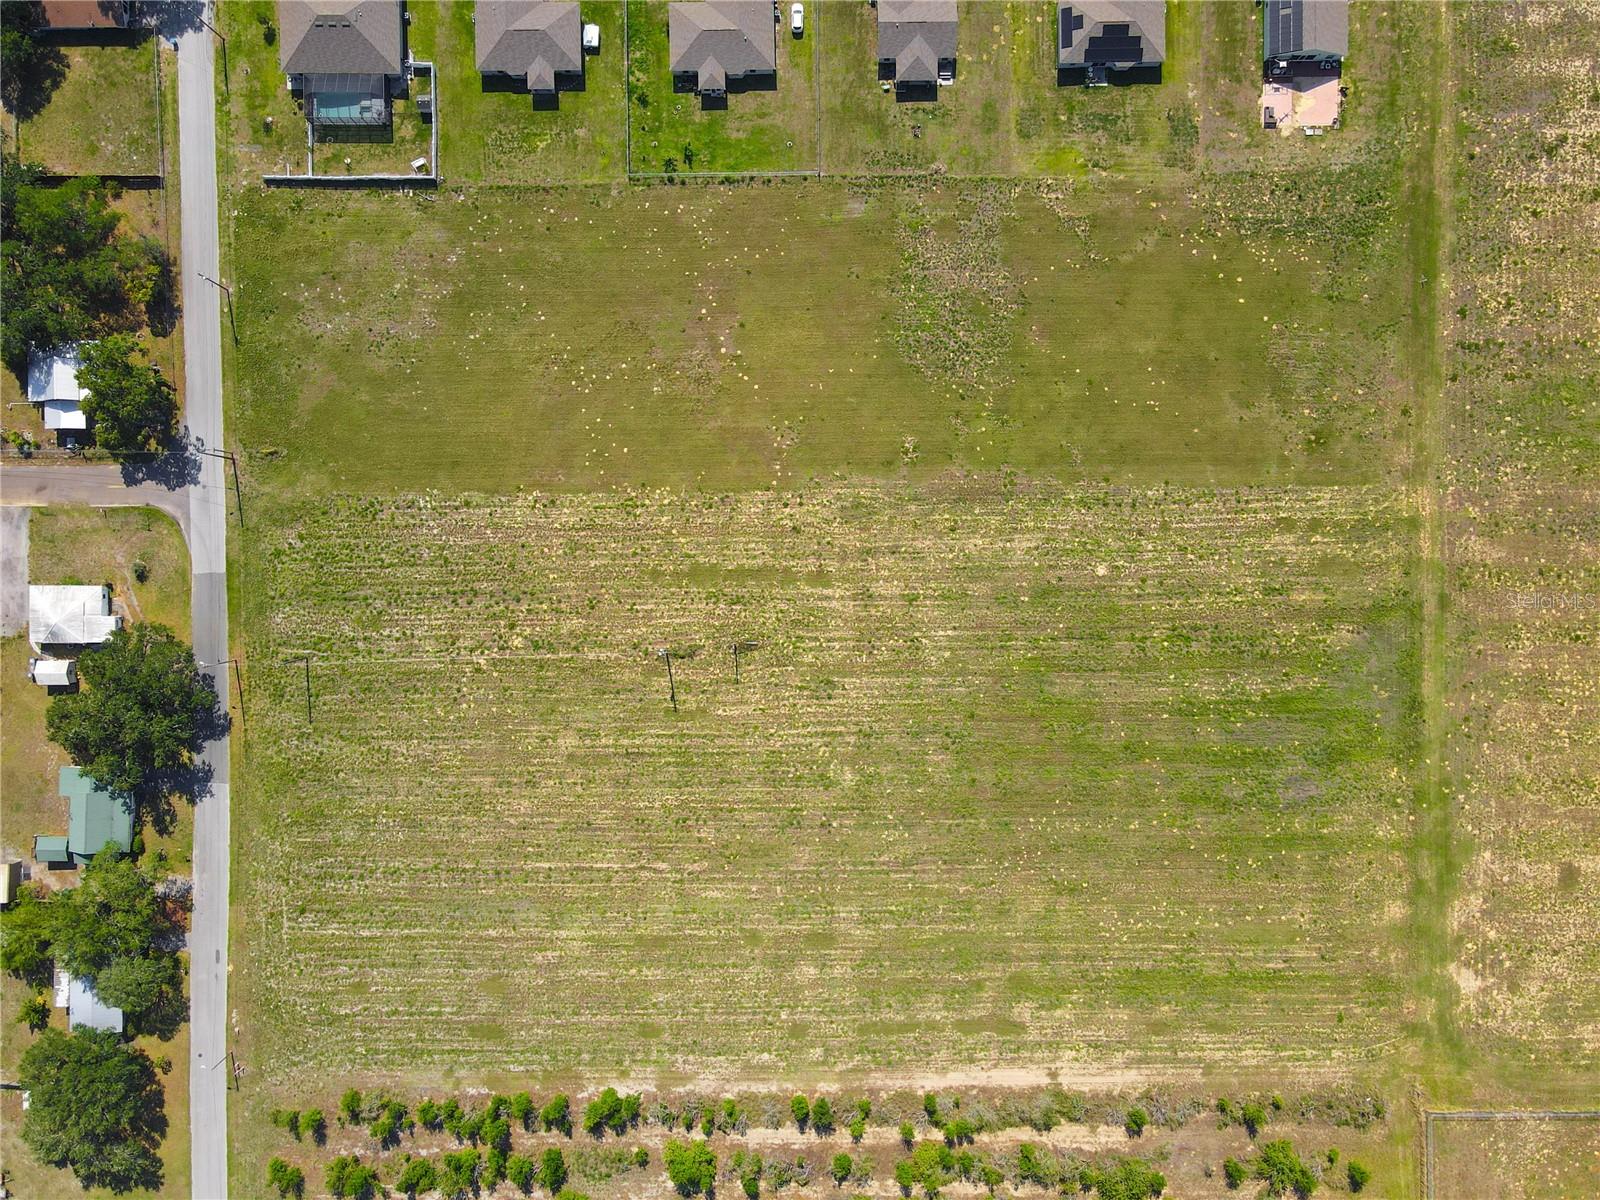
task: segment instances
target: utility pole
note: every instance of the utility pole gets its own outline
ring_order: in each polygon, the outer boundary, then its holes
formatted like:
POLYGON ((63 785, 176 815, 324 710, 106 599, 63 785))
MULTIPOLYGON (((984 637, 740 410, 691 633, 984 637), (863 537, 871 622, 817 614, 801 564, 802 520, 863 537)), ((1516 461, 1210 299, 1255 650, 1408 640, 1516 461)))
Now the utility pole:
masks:
POLYGON ((247 720, 244 695, 242 685, 242 676, 238 661, 234 658, 229 658, 212 664, 200 664, 203 669, 225 668, 231 665, 233 669, 233 676, 236 686, 241 720, 241 724, 247 727, 247 720))
POLYGON ((305 653, 302 657, 304 668, 304 676, 308 727, 313 724, 312 701, 312 691, 310 665, 310 655, 305 653))
POLYGON ((669 681, 669 693, 674 713, 678 712, 678 707, 675 690, 675 680, 673 672, 671 651, 664 647, 658 650, 658 657, 665 662, 669 681))
POLYGON ((213 285, 225 294, 232 338, 237 347, 239 341, 234 313, 231 287, 197 270, 197 275, 203 280, 213 285))
POLYGON ((243 515, 242 497, 236 456, 232 451, 208 449, 202 449, 201 453, 220 458, 226 459, 231 465, 236 494, 236 507, 242 530, 245 523, 243 515))

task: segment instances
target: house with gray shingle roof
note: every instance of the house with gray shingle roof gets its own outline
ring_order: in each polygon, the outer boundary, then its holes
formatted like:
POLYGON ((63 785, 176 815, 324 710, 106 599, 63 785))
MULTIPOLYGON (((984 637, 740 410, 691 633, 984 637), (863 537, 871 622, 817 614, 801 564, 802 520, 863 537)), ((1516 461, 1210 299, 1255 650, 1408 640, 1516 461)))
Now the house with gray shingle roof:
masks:
POLYGON ((1348 53, 1348 0, 1266 0, 1263 12, 1264 42, 1264 62, 1268 74, 1293 74, 1308 63, 1327 71, 1337 68, 1348 53))
POLYGON ((293 90, 301 94, 312 126, 383 126, 392 122, 390 96, 403 90, 405 67, 404 15, 401 0, 278 0, 280 61, 293 90))
POLYGON ((716 101, 725 98, 729 91, 776 87, 776 25, 769 0, 693 0, 669 4, 669 47, 674 86, 716 101))
POLYGON ((1057 4, 1057 83, 1106 84, 1114 71, 1119 81, 1146 80, 1158 83, 1165 54, 1166 0, 1074 0, 1057 4))
POLYGON ((955 0, 878 0, 877 16, 879 79, 893 80, 897 98, 935 98, 940 83, 950 83, 954 79, 959 18, 955 0))
POLYGON ((554 98, 559 90, 581 89, 584 81, 580 4, 555 0, 477 0, 475 15, 476 64, 481 75, 519 81, 537 100, 554 98))

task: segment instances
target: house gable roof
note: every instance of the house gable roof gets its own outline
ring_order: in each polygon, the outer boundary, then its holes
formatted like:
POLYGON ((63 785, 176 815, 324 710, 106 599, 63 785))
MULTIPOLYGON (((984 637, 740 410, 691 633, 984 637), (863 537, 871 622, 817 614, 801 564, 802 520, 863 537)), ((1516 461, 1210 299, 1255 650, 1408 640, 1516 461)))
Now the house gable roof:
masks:
POLYGON ((532 90, 553 89, 555 74, 582 71, 580 5, 552 0, 478 0, 476 7, 476 61, 479 72, 526 77, 532 90))
POLYGON ((776 71, 776 41, 772 5, 765 0, 690 0, 669 5, 669 39, 671 70, 675 73, 697 73, 701 90, 716 90, 724 85, 726 79, 776 71))
POLYGON ((111 790, 93 781, 75 765, 60 768, 58 790, 69 806, 67 849, 75 861, 86 862, 106 846, 113 846, 126 854, 132 846, 134 802, 131 797, 111 790))
POLYGON ((1162 63, 1165 56, 1165 0, 1075 0, 1070 3, 1058 3, 1058 65, 1064 67, 1092 65, 1117 66, 1162 63))
POLYGON ((878 41, 878 59, 895 61, 897 82, 935 82, 938 61, 955 59, 959 24, 957 6, 954 0, 880 0, 877 11, 878 41))
POLYGON ((1263 9, 1265 59, 1294 55, 1332 55, 1342 58, 1348 54, 1348 0, 1267 0, 1263 9))
POLYGON ((369 75, 398 75, 403 69, 403 21, 401 0, 278 0, 280 61, 286 73, 296 75, 362 74, 369 75))

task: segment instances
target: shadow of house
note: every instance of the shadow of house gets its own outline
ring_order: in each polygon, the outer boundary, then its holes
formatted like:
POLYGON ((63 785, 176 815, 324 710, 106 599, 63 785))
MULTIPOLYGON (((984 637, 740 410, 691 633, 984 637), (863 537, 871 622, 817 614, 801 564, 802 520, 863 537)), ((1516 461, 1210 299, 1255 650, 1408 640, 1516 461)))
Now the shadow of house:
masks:
POLYGON ((392 141, 392 99, 406 95, 404 18, 401 0, 278 0, 280 60, 292 90, 302 103, 313 136, 327 140, 392 141))
POLYGON ((955 0, 880 0, 877 10, 879 80, 893 80, 897 101, 936 101, 939 85, 952 83, 955 77, 958 30, 958 14, 955 0))
POLYGON ((674 92, 698 92, 704 109, 726 108, 726 96, 750 90, 776 90, 776 26, 772 5, 765 0, 693 0, 669 4, 669 49, 674 92))
POLYGON ((583 91, 585 84, 579 4, 554 0, 478 0, 475 11, 475 41, 477 66, 487 90, 527 90, 536 110, 556 109, 560 91, 583 91), (490 89, 490 80, 514 85, 490 89))
POLYGON ((1078 0, 1057 4, 1057 85, 1080 84, 1091 86, 1160 82, 1165 53, 1166 0, 1078 0))

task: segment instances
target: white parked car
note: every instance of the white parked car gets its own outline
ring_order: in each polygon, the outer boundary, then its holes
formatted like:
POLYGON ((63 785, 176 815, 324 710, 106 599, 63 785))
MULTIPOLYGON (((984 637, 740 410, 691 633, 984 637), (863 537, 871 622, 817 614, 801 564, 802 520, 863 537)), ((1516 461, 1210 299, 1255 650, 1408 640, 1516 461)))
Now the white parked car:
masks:
POLYGON ((585 23, 582 28, 581 42, 584 52, 593 54, 600 52, 601 36, 599 25, 592 23, 585 23))
POLYGON ((790 26, 792 34, 797 37, 802 36, 804 28, 804 10, 803 3, 797 3, 792 4, 790 11, 790 26))

